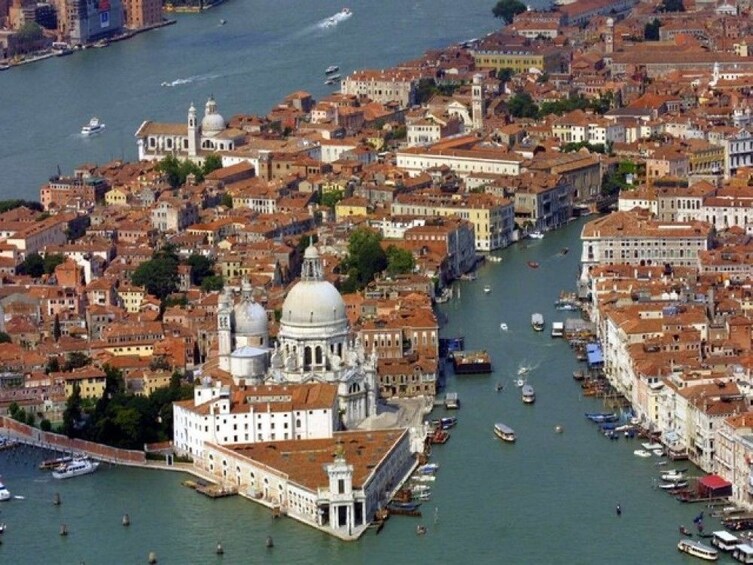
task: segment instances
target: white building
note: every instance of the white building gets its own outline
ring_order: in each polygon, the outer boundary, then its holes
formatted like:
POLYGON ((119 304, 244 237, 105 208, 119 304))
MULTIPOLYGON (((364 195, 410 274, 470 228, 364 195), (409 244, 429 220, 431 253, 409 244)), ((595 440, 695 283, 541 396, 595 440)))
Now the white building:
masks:
POLYGON ((721 144, 724 148, 724 177, 728 178, 736 173, 738 168, 753 166, 753 133, 748 129, 742 128, 737 132, 721 140, 721 144))
POLYGON ((216 102, 210 97, 205 106, 205 113, 200 123, 197 120, 196 108, 192 104, 189 109, 186 123, 182 124, 153 122, 149 120, 143 122, 135 134, 137 140, 139 160, 160 160, 169 155, 201 163, 208 154, 221 154, 234 150, 245 142, 246 134, 243 130, 228 127, 223 117, 217 110, 216 102))

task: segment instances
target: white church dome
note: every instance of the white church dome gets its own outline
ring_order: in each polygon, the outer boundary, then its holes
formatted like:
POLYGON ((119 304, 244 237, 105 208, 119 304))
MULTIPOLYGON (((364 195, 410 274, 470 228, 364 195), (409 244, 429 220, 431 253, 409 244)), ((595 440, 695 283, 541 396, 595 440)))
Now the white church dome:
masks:
POLYGON ((202 118, 201 125, 202 134, 210 137, 219 133, 225 130, 226 124, 224 118, 217 112, 216 103, 211 96, 206 103, 204 117, 202 118))
POLYGON ((347 326, 345 304, 338 290, 329 282, 323 279, 318 251, 311 245, 305 250, 302 280, 295 284, 289 292, 283 304, 281 322, 282 327, 289 326, 306 327, 347 326))
POLYGON ((245 336, 266 335, 268 332, 268 322, 266 310, 257 302, 244 300, 237 304, 234 309, 235 327, 236 334, 245 336))

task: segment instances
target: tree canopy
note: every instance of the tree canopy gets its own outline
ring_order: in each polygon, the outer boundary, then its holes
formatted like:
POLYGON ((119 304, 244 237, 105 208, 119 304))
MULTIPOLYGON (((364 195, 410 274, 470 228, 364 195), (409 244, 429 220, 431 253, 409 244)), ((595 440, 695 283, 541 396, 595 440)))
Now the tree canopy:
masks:
POLYGON ((12 199, 8 200, 4 200, 0 201, 0 214, 10 210, 20 207, 25 207, 35 211, 41 212, 45 211, 41 203, 34 201, 28 201, 20 199, 12 199))
POLYGON ((501 18, 507 23, 511 23, 515 15, 525 12, 527 9, 526 5, 518 0, 499 0, 491 11, 496 18, 501 18))
POLYGON ((19 274, 27 275, 37 279, 45 273, 45 260, 37 253, 30 253, 19 266, 17 270, 19 274))
POLYGON ((47 254, 44 258, 43 262, 45 274, 52 274, 57 266, 65 262, 65 256, 61 254, 47 254))
POLYGON ((644 39, 648 41, 658 41, 660 38, 660 32, 661 22, 656 18, 651 22, 647 22, 644 27, 644 39))
POLYGON ((415 262, 412 252, 394 245, 390 245, 387 249, 386 253, 387 259, 387 272, 391 275, 411 273, 415 266, 415 262))
POLYGON ((685 8, 682 0, 663 0, 657 8, 657 12, 684 12, 685 8))
POLYGON ((511 116, 518 118, 536 118, 539 113, 539 109, 530 94, 526 93, 521 93, 512 95, 507 103, 508 109, 511 116))
POLYGON ((214 261, 206 256, 198 254, 193 254, 184 262, 191 267, 191 283, 194 285, 201 285, 204 279, 214 275, 214 261))
POLYGON ((203 165, 199 165, 191 160, 181 160, 174 156, 168 156, 162 159, 157 166, 157 170, 165 174, 167 181, 173 189, 184 185, 189 174, 193 174, 198 182, 202 181, 206 175, 213 171, 222 167, 221 157, 217 155, 210 155, 205 158, 203 165))
POLYGON ((177 290, 178 284, 178 271, 179 259, 175 251, 172 247, 167 246, 155 252, 151 259, 139 265, 134 272, 131 279, 133 284, 145 287, 148 293, 153 295, 162 300, 177 290))
POLYGON ((348 256, 342 264, 347 274, 347 279, 343 286, 343 292, 351 292, 362 289, 371 282, 376 274, 384 270, 387 266, 387 256, 381 245, 381 234, 365 228, 359 228, 350 235, 348 247, 348 256))

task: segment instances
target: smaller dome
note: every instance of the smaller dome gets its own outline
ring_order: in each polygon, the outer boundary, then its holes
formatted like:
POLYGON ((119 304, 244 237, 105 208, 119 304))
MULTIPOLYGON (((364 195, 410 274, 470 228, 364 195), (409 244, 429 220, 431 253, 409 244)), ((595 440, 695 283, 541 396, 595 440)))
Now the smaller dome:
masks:
POLYGON ((317 259, 319 258, 319 254, 317 248, 312 245, 311 245, 306 248, 304 255, 304 259, 317 259))
POLYGON ((215 135, 225 130, 226 126, 224 118, 218 113, 214 113, 203 116, 201 124, 202 133, 207 136, 215 135))
POLYGON ((249 300, 240 302, 234 309, 235 325, 235 331, 237 335, 249 336, 266 335, 268 332, 268 322, 266 310, 261 305, 253 301, 249 300))

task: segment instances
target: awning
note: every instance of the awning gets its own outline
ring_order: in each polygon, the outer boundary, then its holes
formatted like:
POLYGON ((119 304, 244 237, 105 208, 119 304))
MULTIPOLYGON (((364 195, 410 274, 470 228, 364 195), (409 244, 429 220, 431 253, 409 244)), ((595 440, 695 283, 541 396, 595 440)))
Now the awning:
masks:
POLYGON ((587 358, 588 365, 591 367, 603 364, 603 354, 600 345, 596 344, 587 344, 586 348, 587 358))
POLYGON ((733 485, 718 475, 708 475, 701 478, 700 481, 701 485, 711 490, 717 490, 731 487, 733 485))

